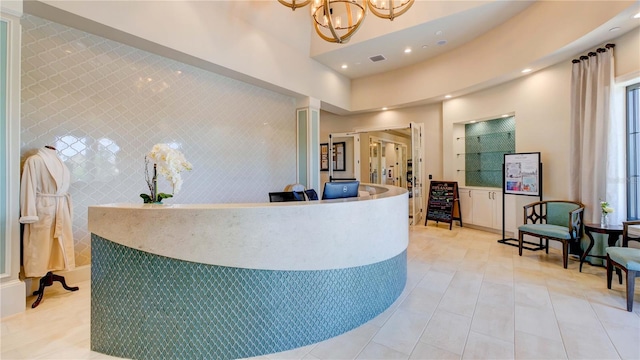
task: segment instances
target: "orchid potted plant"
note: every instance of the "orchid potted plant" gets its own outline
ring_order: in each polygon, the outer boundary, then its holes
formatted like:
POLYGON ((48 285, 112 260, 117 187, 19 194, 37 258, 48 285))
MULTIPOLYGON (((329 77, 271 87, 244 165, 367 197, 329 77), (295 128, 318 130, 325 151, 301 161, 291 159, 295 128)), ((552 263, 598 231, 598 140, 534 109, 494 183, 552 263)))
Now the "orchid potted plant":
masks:
POLYGON ((140 194, 145 203, 162 203, 162 199, 171 198, 180 191, 183 181, 180 173, 185 170, 189 171, 192 170, 192 164, 186 160, 183 154, 178 150, 172 148, 167 144, 160 143, 153 146, 152 150, 145 156, 145 178, 151 194, 140 194), (163 193, 158 192, 157 176, 158 172, 164 176, 172 185, 173 189, 171 194, 163 193), (149 163, 153 161, 153 172, 150 176, 149 167, 149 163))

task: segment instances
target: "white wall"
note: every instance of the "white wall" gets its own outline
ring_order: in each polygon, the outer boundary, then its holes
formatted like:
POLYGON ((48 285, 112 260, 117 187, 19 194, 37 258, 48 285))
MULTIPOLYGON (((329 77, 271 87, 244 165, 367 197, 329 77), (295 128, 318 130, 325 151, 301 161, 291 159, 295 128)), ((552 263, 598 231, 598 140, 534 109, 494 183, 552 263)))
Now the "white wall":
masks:
MULTIPOLYGON (((144 175, 144 155, 157 143, 175 143, 193 165, 193 171, 183 173, 184 184, 181 191, 165 203, 235 203, 268 202, 268 191, 279 191, 287 184, 294 183, 296 178, 296 144, 295 99, 87 33, 39 18, 29 15, 23 17, 22 70, 22 84, 21 155, 23 160, 43 145, 56 145, 59 154, 72 173, 71 193, 74 206, 74 233, 76 264, 80 266, 90 264, 90 235, 87 229, 87 211, 89 205, 111 203, 142 203, 139 193, 148 193, 144 175)), ((159 191, 170 193, 172 187, 162 179, 159 191)))

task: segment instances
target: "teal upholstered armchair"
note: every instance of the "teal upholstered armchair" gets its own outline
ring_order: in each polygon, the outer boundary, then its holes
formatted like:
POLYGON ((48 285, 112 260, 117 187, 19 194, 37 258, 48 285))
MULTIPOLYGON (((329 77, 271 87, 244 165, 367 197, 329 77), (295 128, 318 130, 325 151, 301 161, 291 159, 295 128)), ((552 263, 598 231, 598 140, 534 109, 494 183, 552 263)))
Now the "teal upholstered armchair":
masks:
POLYGON ((528 235, 539 238, 542 247, 542 240, 545 240, 545 247, 548 254, 548 240, 554 240, 562 242, 563 246, 563 265, 566 270, 568 263, 568 251, 569 243, 573 242, 578 243, 582 237, 583 231, 583 219, 584 205, 578 202, 558 200, 549 200, 532 203, 524 206, 524 224, 519 227, 519 255, 522 256, 524 240, 524 235, 528 235))

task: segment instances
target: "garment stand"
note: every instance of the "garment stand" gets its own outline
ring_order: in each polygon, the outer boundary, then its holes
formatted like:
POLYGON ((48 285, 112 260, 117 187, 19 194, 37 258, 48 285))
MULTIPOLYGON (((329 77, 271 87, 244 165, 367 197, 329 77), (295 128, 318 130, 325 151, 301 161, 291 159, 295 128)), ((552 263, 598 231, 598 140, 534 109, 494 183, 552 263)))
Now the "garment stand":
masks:
POLYGON ((32 304, 31 308, 37 307, 40 303, 43 297, 44 293, 44 288, 52 285, 54 281, 60 282, 65 290, 72 291, 76 291, 80 288, 76 286, 74 287, 70 287, 67 285, 64 277, 59 275, 53 274, 50 270, 45 276, 40 279, 40 284, 38 290, 33 292, 33 296, 38 295, 36 301, 32 304))
MULTIPOLYGON (((505 180, 505 165, 503 162, 503 174, 502 209, 502 238, 496 242, 516 247, 519 247, 519 239, 513 238, 505 238, 506 234, 505 227, 505 198, 506 196, 505 191, 506 187, 505 180)), ((523 249, 535 251, 547 249, 548 253, 548 239, 544 246, 540 237, 540 244, 528 241, 523 240, 523 249), (525 246, 525 244, 532 245, 534 246, 525 246)), ((540 181, 539 186, 540 195, 539 197, 539 201, 542 201, 543 196, 542 187, 542 162, 539 165, 539 177, 540 181)))

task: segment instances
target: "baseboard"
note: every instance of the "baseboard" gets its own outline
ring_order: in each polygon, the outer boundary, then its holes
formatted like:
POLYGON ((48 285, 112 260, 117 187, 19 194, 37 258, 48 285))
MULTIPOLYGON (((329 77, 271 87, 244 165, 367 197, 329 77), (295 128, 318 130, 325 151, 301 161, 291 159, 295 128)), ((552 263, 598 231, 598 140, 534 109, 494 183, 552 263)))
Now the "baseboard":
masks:
MULTIPOLYGON (((473 224, 463 223, 463 227, 468 228, 485 231, 485 232, 496 233, 494 234, 502 235, 502 230, 498 229, 491 228, 473 224)), ((505 238, 509 238, 514 236, 514 233, 510 231, 505 231, 505 238)), ((454 223, 454 227, 461 227, 455 223, 454 223)))
POLYGON ((26 308, 25 295, 25 282, 18 280, 3 282, 0 286, 0 297, 1 301, 0 312, 0 318, 3 318, 24 312, 26 308))
MULTIPOLYGON (((65 282, 70 286, 75 286, 78 282, 89 281, 91 278, 91 265, 83 265, 67 271, 59 271, 55 272, 56 275, 65 276, 65 282)), ((32 296, 34 291, 38 290, 39 284, 39 278, 30 278, 25 280, 25 284, 26 296, 32 296)), ((53 286, 61 286, 59 283, 55 282, 53 286)))

